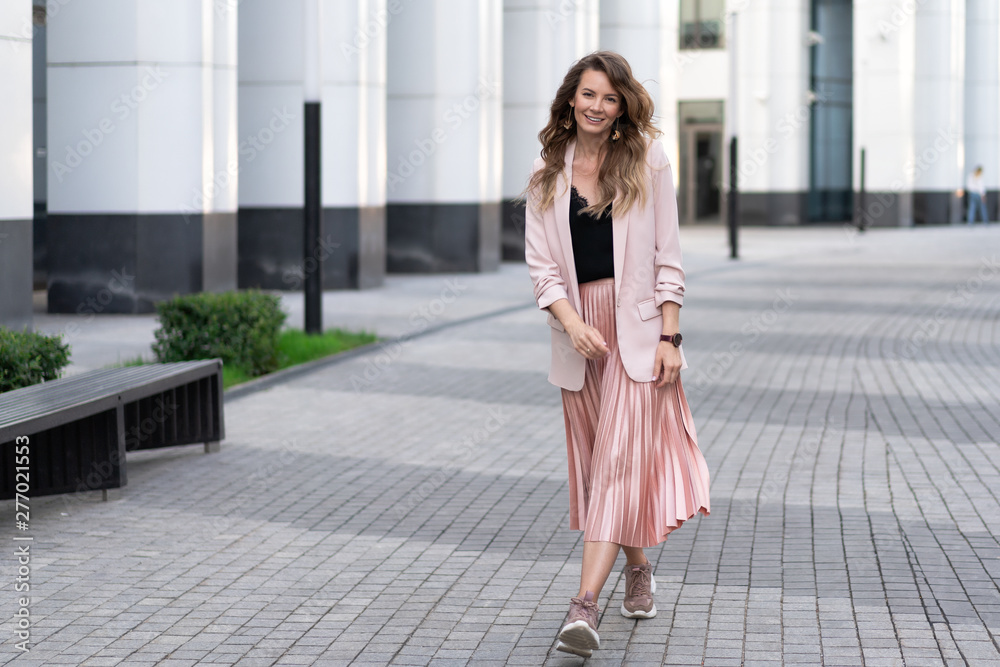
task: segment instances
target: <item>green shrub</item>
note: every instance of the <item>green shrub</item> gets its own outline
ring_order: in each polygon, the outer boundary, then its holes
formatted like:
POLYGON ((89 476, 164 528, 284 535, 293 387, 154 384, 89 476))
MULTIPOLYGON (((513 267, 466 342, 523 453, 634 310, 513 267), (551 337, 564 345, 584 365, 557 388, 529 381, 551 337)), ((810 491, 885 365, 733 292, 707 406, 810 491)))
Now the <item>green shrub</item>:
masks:
POLYGON ((68 344, 64 343, 61 335, 50 336, 26 331, 19 332, 0 326, 0 393, 36 384, 43 381, 57 379, 60 375, 61 371, 69 362, 70 349, 68 344))
POLYGON ((153 350, 159 362, 169 362, 216 358, 221 358, 225 364, 241 367, 254 377, 276 370, 278 363, 278 335, 286 316, 280 307, 280 297, 250 290, 241 292, 201 293, 176 297, 157 305, 160 325, 156 332, 153 350))

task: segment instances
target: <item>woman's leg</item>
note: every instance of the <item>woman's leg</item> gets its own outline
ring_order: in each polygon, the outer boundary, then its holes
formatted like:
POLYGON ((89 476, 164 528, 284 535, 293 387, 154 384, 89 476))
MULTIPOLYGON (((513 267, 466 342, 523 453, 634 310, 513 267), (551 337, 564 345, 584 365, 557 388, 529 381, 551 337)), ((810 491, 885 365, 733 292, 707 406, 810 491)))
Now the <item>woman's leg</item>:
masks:
POLYGON ((587 591, 592 591, 597 599, 613 567, 618 555, 619 547, 625 551, 628 565, 644 564, 648 562, 641 547, 622 547, 612 542, 584 542, 584 547, 580 591, 578 597, 583 597, 587 591))
POLYGON ((644 554, 642 547, 622 547, 626 555, 627 561, 627 565, 640 565, 648 563, 648 560, 644 554))
POLYGON ((585 541, 583 553, 580 591, 578 597, 583 598, 587 591, 593 592, 595 601, 599 598, 600 593, 612 569, 617 558, 620 546, 610 542, 593 542, 585 541))

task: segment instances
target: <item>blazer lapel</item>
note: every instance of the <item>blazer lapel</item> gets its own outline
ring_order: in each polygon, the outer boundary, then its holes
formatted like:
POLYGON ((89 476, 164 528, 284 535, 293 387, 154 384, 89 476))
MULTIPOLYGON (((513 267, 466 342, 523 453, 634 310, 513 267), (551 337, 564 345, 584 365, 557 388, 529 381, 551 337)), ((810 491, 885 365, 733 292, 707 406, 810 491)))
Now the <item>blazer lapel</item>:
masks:
POLYGON ((569 291, 574 308, 578 308, 579 300, 579 288, 574 257, 569 217, 570 195, 570 189, 572 182, 572 167, 576 141, 572 141, 567 147, 564 160, 565 164, 564 175, 566 180, 564 184, 565 188, 563 192, 559 191, 560 184, 557 182, 554 202, 556 226, 568 276, 569 286, 569 291))
POLYGON ((613 246, 616 304, 623 279, 623 273, 628 233, 628 226, 632 211, 635 207, 634 205, 621 219, 613 218, 613 246))

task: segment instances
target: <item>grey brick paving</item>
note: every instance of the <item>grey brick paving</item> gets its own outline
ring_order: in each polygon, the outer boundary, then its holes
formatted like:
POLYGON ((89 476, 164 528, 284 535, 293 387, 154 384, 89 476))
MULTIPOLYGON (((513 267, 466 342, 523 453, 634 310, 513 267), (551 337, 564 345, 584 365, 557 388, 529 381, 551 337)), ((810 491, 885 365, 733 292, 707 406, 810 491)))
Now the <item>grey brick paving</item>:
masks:
MULTIPOLYGON (((575 665, 582 660, 553 651, 554 638, 579 575, 581 536, 568 530, 564 435, 558 390, 545 383, 548 335, 541 314, 528 307, 386 346, 227 402, 227 438, 220 453, 205 456, 193 448, 130 455, 128 487, 111 503, 86 494, 32 500, 32 652, 18 657, 9 616, 0 628, 0 660, 26 665, 575 665)), ((695 519, 649 554, 656 567, 658 617, 636 623, 617 614, 624 582, 614 573, 599 627, 603 645, 589 665, 1000 665, 1000 265, 998 228, 918 230, 875 230, 861 237, 838 230, 747 230, 744 261, 725 264, 720 230, 690 230, 688 300, 682 319, 689 364, 684 380, 712 477, 712 517, 695 519)), ((396 335, 445 288, 445 277, 398 278, 381 311, 354 294, 351 323, 382 322, 396 335)), ((525 268, 509 264, 483 284, 502 287, 503 307, 531 300, 525 268)), ((484 312, 472 289, 460 292, 444 321, 484 312)), ((3 548, 3 608, 12 608, 13 548, 3 548)), ((7 519, 0 537, 11 539, 7 519)))

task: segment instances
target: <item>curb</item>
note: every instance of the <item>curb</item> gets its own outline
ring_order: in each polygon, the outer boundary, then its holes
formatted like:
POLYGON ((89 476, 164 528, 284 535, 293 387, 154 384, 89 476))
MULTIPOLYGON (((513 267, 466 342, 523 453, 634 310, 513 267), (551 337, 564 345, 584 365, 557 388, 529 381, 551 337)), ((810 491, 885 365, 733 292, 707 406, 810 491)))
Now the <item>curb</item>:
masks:
POLYGON ((457 320, 442 323, 414 333, 406 333, 400 336, 380 340, 342 352, 274 372, 256 379, 243 383, 225 391, 223 395, 224 401, 233 400, 262 391, 291 380, 317 371, 321 369, 354 359, 368 354, 383 346, 398 343, 403 343, 448 329, 526 309, 537 307, 534 301, 507 307, 457 320))

